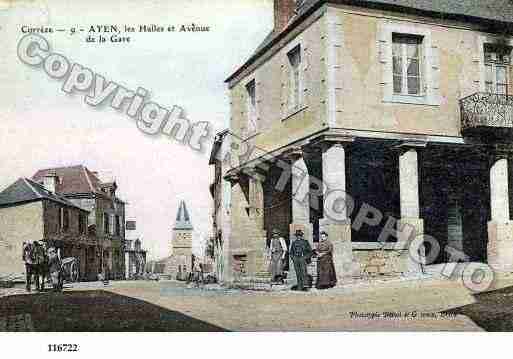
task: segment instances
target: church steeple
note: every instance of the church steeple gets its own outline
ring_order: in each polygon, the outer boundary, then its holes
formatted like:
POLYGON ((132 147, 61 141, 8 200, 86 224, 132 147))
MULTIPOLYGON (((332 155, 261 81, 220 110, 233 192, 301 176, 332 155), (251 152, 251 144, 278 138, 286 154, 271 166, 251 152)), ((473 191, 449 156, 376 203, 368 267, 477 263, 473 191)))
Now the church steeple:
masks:
POLYGON ((191 218, 184 201, 180 201, 180 202, 172 233, 170 257, 165 269, 166 273, 170 274, 172 278, 176 278, 182 280, 186 279, 186 274, 192 270, 192 257, 193 227, 191 222, 191 218))
POLYGON ((185 202, 182 200, 180 203, 176 218, 176 219, 173 230, 193 230, 193 228, 188 210, 187 210, 185 202))

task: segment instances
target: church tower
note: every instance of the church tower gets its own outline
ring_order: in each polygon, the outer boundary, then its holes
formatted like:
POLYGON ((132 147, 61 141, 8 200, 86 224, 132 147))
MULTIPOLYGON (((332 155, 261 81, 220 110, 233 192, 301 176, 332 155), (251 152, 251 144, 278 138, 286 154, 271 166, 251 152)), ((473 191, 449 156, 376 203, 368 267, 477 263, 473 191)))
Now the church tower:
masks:
POLYGON ((193 228, 190 215, 183 199, 180 203, 173 229, 171 244, 171 254, 166 271, 168 273, 174 278, 179 279, 184 279, 184 275, 192 269, 192 240, 193 228))

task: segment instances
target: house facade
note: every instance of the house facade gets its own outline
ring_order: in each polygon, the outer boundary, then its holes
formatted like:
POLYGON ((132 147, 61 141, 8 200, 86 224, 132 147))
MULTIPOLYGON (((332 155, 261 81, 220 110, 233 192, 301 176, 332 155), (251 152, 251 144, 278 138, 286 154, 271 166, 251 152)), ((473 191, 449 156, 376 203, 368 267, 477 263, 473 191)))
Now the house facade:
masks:
POLYGON ((125 241, 125 203, 116 194, 117 186, 116 182, 102 182, 97 173, 90 171, 87 167, 80 165, 76 166, 39 170, 33 177, 33 181, 43 184, 49 190, 65 198, 77 206, 90 211, 87 221, 88 235, 97 239, 99 261, 97 273, 91 275, 91 280, 96 280, 99 272, 104 271, 108 272, 111 279, 125 279, 125 255, 124 251, 125 241))
POLYGON ((145 274, 146 263, 146 259, 147 251, 142 248, 141 240, 138 238, 134 240, 127 240, 125 247, 125 278, 128 279, 137 279, 141 276, 145 274))
POLYGON ((303 229, 308 239, 315 243, 321 230, 327 232, 334 245, 335 266, 341 283, 349 277, 381 274, 400 275, 422 271, 423 265, 458 261, 487 263, 497 272, 513 272, 513 225, 511 221, 511 171, 509 167, 513 121, 513 77, 511 69, 513 42, 513 5, 505 0, 490 1, 485 8, 465 0, 443 2, 276 0, 274 4, 274 29, 250 58, 227 79, 231 102, 230 137, 234 142, 223 180, 230 184, 230 204, 223 230, 229 233, 224 249, 227 279, 239 276, 253 277, 266 270, 265 253, 269 232, 275 227, 288 239, 297 227, 303 229), (417 261, 409 254, 412 242, 424 244, 418 248, 430 253, 428 262, 417 261))
POLYGON ((227 266, 233 265, 230 260, 229 248, 231 203, 231 184, 228 180, 224 179, 231 167, 224 159, 231 154, 231 136, 229 131, 225 130, 216 135, 210 156, 209 165, 213 166, 214 174, 214 178, 210 187, 210 191, 212 198, 212 206, 211 210, 212 222, 212 231, 209 246, 210 251, 209 255, 213 260, 213 265, 217 280, 221 282, 225 282, 225 270, 227 266))
POLYGON ((47 190, 40 184, 25 178, 21 178, 0 193, 0 242, 2 246, 2 259, 0 263, 0 274, 24 278, 25 272, 25 266, 22 257, 23 244, 27 242, 44 241, 48 247, 53 246, 59 250, 62 258, 75 257, 79 264, 79 280, 86 280, 96 275, 99 262, 97 254, 98 243, 96 238, 87 234, 87 218, 89 213, 65 198, 47 190))

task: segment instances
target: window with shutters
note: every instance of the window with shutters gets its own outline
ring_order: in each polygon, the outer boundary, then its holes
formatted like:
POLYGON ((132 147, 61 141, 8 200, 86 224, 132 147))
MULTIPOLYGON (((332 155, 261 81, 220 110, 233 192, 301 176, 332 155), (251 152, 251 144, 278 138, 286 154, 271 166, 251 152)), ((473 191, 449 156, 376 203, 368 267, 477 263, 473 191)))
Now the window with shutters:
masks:
POLYGON ((115 231, 115 217, 112 213, 110 216, 110 219, 109 223, 110 225, 109 230, 109 234, 113 235, 115 234, 114 229, 115 231))
POLYGON ((508 94, 509 79, 510 74, 512 47, 488 44, 484 44, 484 51, 485 73, 485 91, 489 93, 504 94, 508 94))
POLYGON ((79 224, 79 233, 82 234, 86 234, 87 224, 87 215, 83 213, 79 213, 79 218, 78 216, 79 224))
POLYGON ((108 213, 104 213, 103 217, 104 221, 104 234, 109 234, 110 224, 110 217, 108 213))
POLYGON ((117 215, 115 217, 115 232, 116 236, 120 236, 121 234, 121 222, 120 217, 121 216, 117 215))
POLYGON ((251 80, 246 86, 247 97, 246 98, 246 110, 247 122, 246 126, 247 136, 255 135, 257 131, 257 113, 256 90, 256 84, 255 80, 251 80))
POLYGON ((301 64, 301 48, 299 44, 287 54, 289 61, 290 68, 289 77, 289 92, 288 97, 289 111, 299 110, 301 106, 301 69, 300 71, 301 64))
POLYGON ((392 52, 393 62, 393 86, 394 94, 411 95, 422 95, 423 91, 422 86, 422 37, 411 35, 397 34, 393 34, 393 48, 392 52))
POLYGON ((62 213, 63 217, 62 226, 63 231, 65 231, 69 230, 69 224, 70 226, 69 219, 69 211, 67 208, 63 208, 65 209, 62 209, 62 213))

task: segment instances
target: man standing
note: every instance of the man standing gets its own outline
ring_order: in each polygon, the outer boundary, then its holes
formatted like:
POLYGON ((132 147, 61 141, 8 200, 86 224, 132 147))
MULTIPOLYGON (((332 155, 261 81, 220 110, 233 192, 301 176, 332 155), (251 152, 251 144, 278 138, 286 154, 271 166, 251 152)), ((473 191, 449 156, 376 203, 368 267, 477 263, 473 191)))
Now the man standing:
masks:
MULTIPOLYGON (((294 241, 291 245, 290 249, 290 253, 292 260, 294 264, 294 268, 296 272, 297 280, 297 286, 296 290, 306 291, 308 290, 305 285, 307 278, 307 265, 310 260, 313 253, 310 245, 308 241, 304 239, 304 232, 301 230, 296 230, 295 235, 296 239, 294 241)), ((294 290, 294 286, 292 289, 294 290)))
POLYGON ((270 257, 269 272, 271 272, 271 282, 283 282, 283 262, 285 258, 287 251, 287 246, 284 238, 280 236, 280 232, 276 229, 273 229, 272 234, 270 245, 270 257))

